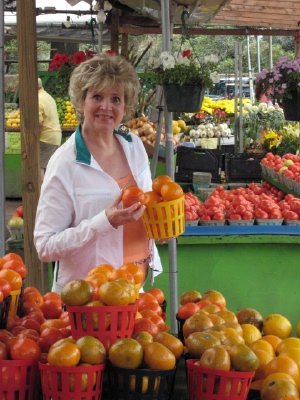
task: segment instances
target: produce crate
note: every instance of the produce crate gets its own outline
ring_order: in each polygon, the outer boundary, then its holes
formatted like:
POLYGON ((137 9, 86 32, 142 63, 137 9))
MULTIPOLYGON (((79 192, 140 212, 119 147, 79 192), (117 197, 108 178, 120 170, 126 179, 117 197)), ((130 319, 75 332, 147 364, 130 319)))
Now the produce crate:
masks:
POLYGON ((175 181, 180 182, 193 182, 193 172, 210 172, 212 175, 212 182, 220 182, 224 156, 221 151, 217 150, 204 149, 198 148, 191 148, 183 146, 179 146, 177 149, 177 153, 175 171, 175 181))
POLYGON ((225 154, 225 174, 227 182, 235 182, 242 181, 246 182, 259 181, 261 180, 261 168, 260 161, 265 157, 265 153, 240 153, 238 154, 225 154))

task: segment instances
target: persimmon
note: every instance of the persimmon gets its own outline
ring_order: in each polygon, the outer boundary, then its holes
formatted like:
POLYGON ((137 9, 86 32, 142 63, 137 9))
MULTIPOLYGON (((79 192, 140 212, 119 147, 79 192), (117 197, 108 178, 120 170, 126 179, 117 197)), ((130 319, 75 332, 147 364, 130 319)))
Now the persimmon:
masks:
POLYGON ((16 253, 12 252, 8 253, 1 258, 7 261, 12 260, 17 260, 23 262, 23 260, 21 256, 16 253))
POLYGON ((137 265, 133 263, 124 263, 119 269, 120 271, 123 270, 130 273, 133 276, 135 285, 136 284, 139 284, 143 279, 144 274, 143 273, 142 269, 137 265))
POLYGON ((5 279, 4 278, 0 278, 0 289, 2 290, 4 298, 10 295, 11 291, 11 286, 9 282, 5 279))
POLYGON ((161 189, 162 185, 168 182, 173 182, 173 180, 167 175, 160 175, 155 178, 152 183, 152 190, 160 195, 161 195, 161 189))
POLYGON ((144 193, 140 188, 136 187, 129 187, 123 191, 122 198, 123 205, 126 209, 127 208, 136 203, 144 204, 144 193))
POLYGON ((160 193, 164 201, 170 201, 178 199, 184 195, 183 189, 182 188, 178 183, 174 182, 166 182, 161 186, 160 193))
POLYGON ((25 265, 22 261, 16 260, 9 260, 2 266, 2 270, 6 269, 10 269, 15 271, 19 273, 23 280, 26 277, 27 273, 27 269, 25 265))
POLYGON ((40 308, 43 313, 45 318, 48 319, 52 319, 59 318, 62 313, 62 304, 60 300, 48 300, 46 299, 42 305, 41 304, 40 308))
POLYGON ((157 288, 152 288, 148 290, 147 293, 149 293, 154 296, 160 305, 165 301, 165 297, 163 291, 161 289, 157 288))
POLYGON ((10 284, 11 286, 11 290, 14 291, 21 289, 22 285, 22 279, 21 275, 17 272, 10 269, 4 269, 0 270, 0 278, 6 279, 10 284))
POLYGON ((159 203, 159 202, 163 201, 163 199, 159 194, 154 191, 149 191, 144 193, 144 204, 145 206, 159 203))

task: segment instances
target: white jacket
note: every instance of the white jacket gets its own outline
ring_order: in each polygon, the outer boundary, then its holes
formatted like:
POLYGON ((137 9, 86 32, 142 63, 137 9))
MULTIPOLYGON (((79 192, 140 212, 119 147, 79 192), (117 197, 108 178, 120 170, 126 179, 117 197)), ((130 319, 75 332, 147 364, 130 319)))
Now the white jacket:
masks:
MULTIPOLYGON (((89 152, 81 136, 79 127, 70 138, 56 151, 49 161, 42 187, 37 210, 34 233, 34 241, 39 258, 42 262, 56 261, 52 291, 60 292, 64 285, 71 280, 84 278, 90 269, 100 264, 107 263, 117 268, 123 264, 123 225, 116 229, 110 224, 106 216, 105 210, 120 193, 120 189, 116 181, 102 169, 89 152)), ((135 180, 138 186, 144 191, 151 190, 152 181, 148 157, 142 142, 135 134, 129 134, 125 137, 115 134, 123 148, 135 180)), ((154 241, 150 240, 148 245, 152 248, 153 258, 152 266, 155 276, 163 270, 154 241)))

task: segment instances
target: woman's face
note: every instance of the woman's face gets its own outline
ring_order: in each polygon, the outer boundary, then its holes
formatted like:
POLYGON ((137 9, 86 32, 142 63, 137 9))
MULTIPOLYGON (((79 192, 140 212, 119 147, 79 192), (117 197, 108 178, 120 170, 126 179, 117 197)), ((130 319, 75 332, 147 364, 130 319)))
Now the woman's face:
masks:
POLYGON ((88 89, 83 105, 84 124, 94 128, 108 131, 111 131, 121 123, 125 113, 125 107, 124 92, 118 87, 114 86, 102 91, 92 88, 88 89))
POLYGON ((273 101, 273 92, 271 88, 269 88, 266 92, 262 94, 260 99, 259 102, 263 102, 268 104, 268 103, 273 101))

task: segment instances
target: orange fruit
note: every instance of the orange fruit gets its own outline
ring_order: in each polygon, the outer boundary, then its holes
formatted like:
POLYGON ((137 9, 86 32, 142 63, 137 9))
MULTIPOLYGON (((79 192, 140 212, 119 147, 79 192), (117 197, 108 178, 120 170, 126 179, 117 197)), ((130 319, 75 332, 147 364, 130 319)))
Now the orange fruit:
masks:
POLYGON ((136 319, 134 323, 133 335, 135 335, 142 331, 145 331, 149 333, 153 336, 157 335, 158 333, 158 328, 156 324, 151 320, 148 318, 143 318, 136 319))
POLYGON ((205 315, 201 313, 198 312, 193 315, 187 319, 185 321, 182 328, 183 335, 186 339, 191 333, 196 332, 200 332, 205 330, 213 326, 213 324, 211 320, 205 315))
POLYGON ((87 363, 93 365, 101 364, 105 362, 106 358, 106 351, 104 346, 99 339, 92 336, 87 335, 79 338, 76 342, 77 347, 79 348, 81 356, 80 357, 80 363, 87 363))
POLYGON ((186 320, 187 319, 196 313, 199 312, 199 308, 197 304, 195 303, 186 303, 182 305, 181 305, 178 310, 177 315, 180 319, 186 320))
POLYGON ((213 314, 207 314, 207 317, 211 320, 214 325, 222 324, 225 323, 224 319, 217 315, 213 314))
POLYGON ((152 338, 154 342, 158 342, 162 344, 170 350, 171 350, 174 355, 175 355, 176 359, 179 359, 183 352, 183 343, 177 338, 173 335, 169 333, 165 332, 160 332, 152 338))
POLYGON ((248 345, 253 342, 261 338, 262 336, 261 332, 260 331, 255 325, 249 324, 241 324, 241 325, 243 332, 243 337, 246 344, 248 345))
POLYGON ((264 340, 270 343, 272 346, 275 352, 276 354, 277 352, 277 348, 279 344, 282 340, 282 339, 275 335, 263 335, 261 339, 262 340, 264 340))
POLYGON ((167 175, 162 175, 155 177, 152 183, 152 190, 160 195, 161 195, 161 189, 162 185, 168 182, 173 182, 173 180, 167 175))
POLYGON ((135 280, 133 274, 129 271, 125 269, 116 269, 118 270, 114 270, 109 276, 109 281, 114 281, 121 278, 126 279, 133 283, 135 283, 135 280))
POLYGON ((261 338, 259 339, 248 344, 248 345, 253 351, 260 350, 268 352, 270 355, 274 357, 275 356, 275 352, 273 347, 272 344, 267 341, 263 340, 261 338))
POLYGON ((0 270, 0 278, 2 278, 6 280, 10 283, 11 287, 11 290, 14 291, 21 289, 22 285, 22 279, 21 275, 17 272, 13 270, 9 269, 4 269, 0 270))
POLYGON ((295 384, 295 382, 293 378, 289 374, 280 372, 276 372, 270 374, 263 379, 261 383, 261 389, 265 386, 266 386, 271 382, 277 380, 288 380, 293 383, 295 384))
MULTIPOLYGON (((128 305, 130 302, 131 298, 130 294, 123 285, 116 280, 116 281, 107 282, 101 285, 99 289, 99 299, 106 305, 116 306, 117 305, 128 305)), ((132 283, 131 284, 134 286, 132 283)))
POLYGON ((15 271, 19 273, 23 280, 26 277, 27 273, 27 269, 23 262, 18 260, 9 260, 2 266, 2 270, 5 269, 10 269, 15 271))
POLYGON ((205 367, 210 368, 227 371, 231 370, 230 369, 231 363, 229 354, 228 353, 224 346, 220 345, 215 345, 215 346, 207 349, 203 352, 198 363, 198 365, 205 367))
POLYGON ((272 373, 279 372, 281 372, 289 374, 294 380, 298 388, 299 388, 300 382, 300 375, 298 366, 294 360, 289 357, 285 357, 281 356, 283 357, 276 357, 271 360, 265 367, 265 372, 266 376, 272 373))
POLYGON ((40 329, 39 330, 41 334, 45 328, 54 327, 60 329, 65 328, 69 325, 69 321, 65 320, 58 318, 60 319, 50 319, 46 320, 40 325, 40 329))
POLYGON ((64 304, 68 306, 81 306, 86 303, 91 301, 93 297, 93 290, 90 284, 86 281, 82 279, 76 279, 78 280, 73 280, 64 285, 61 292, 61 298, 64 304))
POLYGON ((234 312, 224 309, 223 310, 217 311, 215 314, 219 316, 225 320, 225 323, 229 322, 233 322, 238 323, 238 322, 237 318, 234 312))
POLYGON ((212 334, 205 332, 194 332, 189 335, 189 336, 185 338, 185 344, 187 348, 190 355, 195 358, 200 358, 204 351, 217 345, 221 345, 221 342, 217 337, 212 334))
POLYGON ((165 300, 164 292, 161 289, 157 288, 152 288, 148 290, 147 293, 149 293, 155 297, 159 305, 161 305, 165 300))
POLYGON ((138 203, 143 204, 144 202, 144 193, 140 188, 136 187, 129 187, 123 191, 122 198, 123 205, 126 209, 127 208, 134 204, 138 202, 138 203))
MULTIPOLYGON (((95 331, 98 330, 99 325, 98 314, 97 312, 93 312, 92 315, 93 328, 95 331)), ((104 305, 104 303, 100 300, 94 300, 90 302, 85 304, 85 307, 100 307, 104 305)), ((110 313, 105 313, 104 319, 104 323, 103 320, 102 322, 104 325, 104 327, 106 330, 109 326, 111 321, 110 318, 110 313)), ((85 317, 86 315, 84 312, 82 315, 82 325, 84 330, 86 330, 86 321, 85 317)))
POLYGON ((126 338, 122 339, 118 339, 110 348, 108 354, 109 361, 116 367, 132 369, 137 368, 140 366, 143 360, 143 348, 141 344, 136 340, 132 338, 126 338))
POLYGON ((50 347, 47 357, 47 360, 50 365, 60 366, 64 366, 68 367, 75 366, 79 363, 81 355, 79 348, 76 344, 69 341, 64 341, 67 339, 61 339, 50 347))
POLYGON ((86 280, 92 286, 93 290, 93 299, 95 300, 99 298, 99 294, 98 292, 101 285, 107 282, 108 282, 108 280, 107 276, 101 273, 95 273, 95 274, 88 276, 87 276, 83 279, 86 280))
POLYGON ((11 286, 9 282, 5 279, 4 278, 0 278, 0 288, 3 294, 4 298, 10 295, 11 291, 11 286))
POLYGON ((144 204, 145 206, 155 204, 161 202, 163 200, 161 196, 157 193, 153 191, 149 191, 144 193, 144 204))
POLYGON ((236 313, 236 314, 239 324, 251 324, 255 326, 261 331, 262 331, 263 323, 263 318, 261 314, 256 310, 252 308, 244 308, 240 310, 236 313))
POLYGON ((283 315, 277 314, 269 314, 268 316, 264 318, 263 323, 263 331, 265 335, 273 335, 277 336, 282 339, 284 339, 291 336, 292 330, 292 325, 290 321, 285 317, 283 315))
POLYGON ((95 273, 102 273, 108 277, 109 277, 110 273, 114 271, 115 269, 114 267, 109 264, 101 264, 93 268, 88 272, 87 276, 93 275, 95 273))
POLYGON ((208 300, 214 303, 218 303, 226 307, 226 300, 224 296, 219 292, 215 290, 211 289, 212 290, 207 290, 206 292, 202 294, 202 300, 208 300))
POLYGON ((289 337, 284 339, 278 344, 277 349, 277 353, 279 354, 283 351, 288 350, 286 349, 296 348, 300 349, 300 338, 293 337, 289 337))
POLYGON ((157 314, 155 312, 153 316, 147 317, 153 322, 154 322, 157 327, 159 332, 164 332, 166 329, 166 324, 163 318, 157 314))
POLYGON ((140 331, 131 337, 136 340, 143 346, 148 343, 153 342, 153 337, 149 332, 145 331, 140 331))
POLYGON ((3 265, 8 261, 2 258, 0 258, 0 270, 1 270, 3 266, 3 265))
POLYGON ((158 342, 152 342, 147 344, 143 347, 144 353, 144 359, 145 365, 149 368, 153 370, 169 370, 174 368, 176 364, 176 359, 174 354, 167 347, 162 344, 158 342))
POLYGON ((288 348, 284 350, 283 350, 279 353, 278 357, 289 357, 293 359, 296 363, 298 366, 300 372, 300 348, 288 348))
POLYGON ((255 353, 245 344, 235 344, 228 349, 229 353, 232 367, 237 371, 245 372, 248 371, 255 371, 259 366, 259 360, 255 353))
POLYGON ((286 379, 277 379, 272 381, 266 385, 264 385, 261 391, 260 396, 262 400, 286 400, 288 395, 289 396, 294 396, 299 399, 299 393, 297 388, 295 384, 286 379))
POLYGON ((170 201, 175 200, 183 196, 184 193, 182 188, 178 183, 174 182, 166 182, 161 186, 160 193, 164 201, 170 201))
POLYGON ((271 355, 269 352, 262 350, 253 349, 254 352, 258 358, 259 362, 259 365, 255 372, 254 378, 255 380, 260 379, 260 380, 265 378, 266 377, 265 370, 265 366, 276 356, 271 355))
MULTIPOLYGON (((89 377, 88 371, 81 373, 79 379, 81 379, 81 390, 82 392, 86 392, 88 387, 88 383, 89 377)), ((68 373, 69 379, 69 391, 74 393, 76 385, 76 380, 78 379, 78 375, 73 373, 68 373)), ((97 375, 95 371, 93 374, 93 379, 92 381, 94 387, 97 379, 97 375)), ((85 363, 80 363, 77 365, 81 367, 88 366, 86 367, 91 366, 91 364, 85 363)), ((48 385, 51 385, 51 381, 50 384, 48 385)), ((59 389, 61 389, 60 386, 59 389)))
POLYGON ((120 272, 122 270, 129 272, 133 278, 135 284, 139 284, 143 279, 144 275, 142 269, 137 265, 133 263, 125 263, 119 268, 120 272))
POLYGON ((13 260, 17 260, 23 262, 23 260, 21 256, 16 253, 12 252, 8 253, 1 258, 7 261, 13 260))

